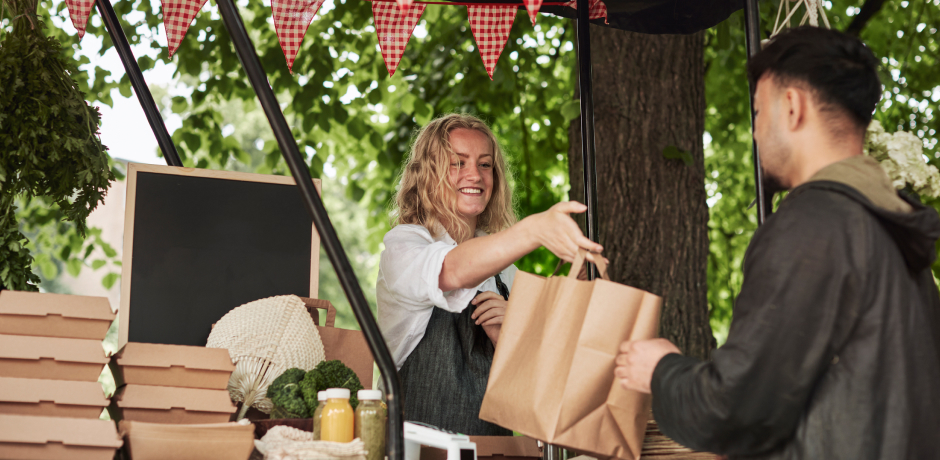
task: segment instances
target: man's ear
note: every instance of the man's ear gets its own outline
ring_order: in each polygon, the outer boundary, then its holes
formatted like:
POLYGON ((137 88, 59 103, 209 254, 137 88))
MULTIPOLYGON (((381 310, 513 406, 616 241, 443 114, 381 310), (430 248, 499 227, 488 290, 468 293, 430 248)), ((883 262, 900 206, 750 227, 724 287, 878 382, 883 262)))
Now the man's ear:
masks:
POLYGON ((797 88, 792 87, 785 89, 784 99, 786 114, 786 126, 789 131, 796 131, 801 128, 805 121, 807 113, 807 101, 805 92, 797 88))

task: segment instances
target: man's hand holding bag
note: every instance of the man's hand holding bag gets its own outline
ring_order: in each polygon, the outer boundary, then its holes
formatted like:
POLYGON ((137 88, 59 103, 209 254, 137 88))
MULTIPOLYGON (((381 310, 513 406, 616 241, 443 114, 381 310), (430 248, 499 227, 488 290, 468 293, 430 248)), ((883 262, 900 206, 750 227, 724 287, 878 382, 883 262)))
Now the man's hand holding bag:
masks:
POLYGON ((625 341, 655 338, 658 334, 661 298, 648 292, 610 281, 602 257, 595 257, 597 267, 603 279, 584 281, 576 279, 587 253, 582 250, 572 264, 569 276, 548 278, 517 271, 513 285, 480 414, 482 419, 553 444, 601 456, 631 460, 640 457, 651 402, 649 396, 624 389, 614 375, 615 362, 620 344, 625 341))

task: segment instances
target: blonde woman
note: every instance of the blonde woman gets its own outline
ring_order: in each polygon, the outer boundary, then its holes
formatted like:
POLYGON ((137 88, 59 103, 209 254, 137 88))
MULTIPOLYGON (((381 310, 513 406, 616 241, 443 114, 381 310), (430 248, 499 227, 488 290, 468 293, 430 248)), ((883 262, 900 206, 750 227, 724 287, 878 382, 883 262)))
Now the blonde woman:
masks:
POLYGON ((379 324, 397 365, 403 385, 405 420, 422 422, 467 435, 512 435, 511 431, 477 418, 516 269, 514 261, 543 245, 565 261, 572 261, 580 248, 598 252, 603 248, 586 238, 568 214, 584 212, 584 205, 574 202, 559 203, 547 211, 516 221, 505 156, 490 128, 474 116, 454 114, 435 119, 420 131, 404 168, 393 211, 395 226, 385 236, 376 289, 379 324))

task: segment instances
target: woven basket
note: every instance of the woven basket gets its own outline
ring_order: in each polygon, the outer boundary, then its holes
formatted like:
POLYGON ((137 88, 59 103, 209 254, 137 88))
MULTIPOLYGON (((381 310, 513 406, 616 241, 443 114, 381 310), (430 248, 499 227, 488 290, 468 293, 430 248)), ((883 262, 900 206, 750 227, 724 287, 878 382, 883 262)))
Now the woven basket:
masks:
POLYGON ((233 401, 244 403, 237 419, 242 419, 250 406, 269 414, 274 404, 266 396, 268 386, 287 369, 298 368, 309 371, 325 358, 323 345, 318 332, 302 300, 298 296, 288 295, 261 299, 235 308, 218 321, 209 336, 207 347, 227 349, 236 367, 229 381, 228 390, 233 401))

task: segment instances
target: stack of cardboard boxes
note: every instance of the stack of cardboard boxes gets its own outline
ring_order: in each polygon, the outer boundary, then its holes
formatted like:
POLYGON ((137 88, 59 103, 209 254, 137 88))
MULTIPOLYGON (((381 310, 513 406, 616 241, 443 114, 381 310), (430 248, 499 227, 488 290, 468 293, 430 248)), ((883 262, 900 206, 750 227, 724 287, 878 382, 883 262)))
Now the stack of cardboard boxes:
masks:
POLYGON ((236 409, 226 389, 230 377, 235 368, 227 350, 192 346, 139 343, 129 342, 111 360, 110 366, 118 388, 109 408, 112 419, 156 423, 179 424, 206 424, 228 422, 236 409))
POLYGON ((38 458, 111 459, 122 443, 112 422, 99 419, 103 409, 110 404, 97 380, 108 361, 102 342, 115 316, 106 298, 34 293, 0 290, 0 458, 38 458))

